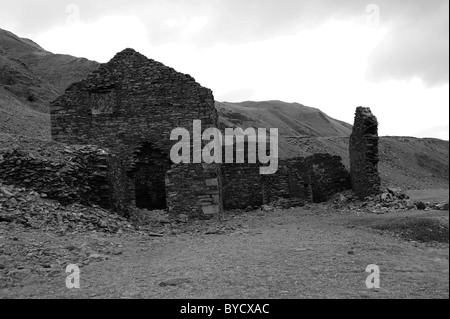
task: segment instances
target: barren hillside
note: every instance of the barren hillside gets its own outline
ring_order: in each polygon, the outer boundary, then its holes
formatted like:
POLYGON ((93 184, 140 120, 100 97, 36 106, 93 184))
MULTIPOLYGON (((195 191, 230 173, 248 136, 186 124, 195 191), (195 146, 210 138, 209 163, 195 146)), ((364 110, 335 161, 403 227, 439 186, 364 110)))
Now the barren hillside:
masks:
POLYGON ((216 106, 221 116, 221 124, 227 127, 237 127, 274 128, 278 128, 280 135, 287 137, 289 136, 320 137, 345 136, 350 136, 352 128, 352 126, 344 122, 333 119, 318 109, 305 106, 298 103, 287 103, 279 101, 251 102, 247 102, 237 103, 217 102, 216 106))
POLYGON ((21 38, 7 31, 0 29, 0 55, 9 60, 21 64, 42 81, 47 83, 52 86, 55 91, 56 96, 62 93, 71 84, 84 78, 89 73, 97 68, 99 64, 96 62, 88 60, 84 58, 79 58, 67 55, 54 54, 45 50, 31 40, 21 38))
POLYGON ((0 133, 20 134, 45 138, 49 138, 49 118, 47 114, 50 102, 62 93, 68 85, 85 77, 88 73, 97 68, 99 63, 66 55, 52 54, 30 40, 21 38, 7 31, 0 29, 0 133))

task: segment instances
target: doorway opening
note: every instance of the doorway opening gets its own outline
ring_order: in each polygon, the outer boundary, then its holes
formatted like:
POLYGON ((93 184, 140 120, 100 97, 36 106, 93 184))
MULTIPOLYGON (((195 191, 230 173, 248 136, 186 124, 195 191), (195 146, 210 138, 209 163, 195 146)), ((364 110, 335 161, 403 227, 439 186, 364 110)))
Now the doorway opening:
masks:
POLYGON ((154 210, 163 210, 167 208, 165 182, 165 175, 171 165, 171 161, 167 156, 157 149, 153 148, 150 143, 144 143, 139 149, 137 153, 137 162, 135 166, 134 173, 135 191, 136 207, 141 209, 154 210))

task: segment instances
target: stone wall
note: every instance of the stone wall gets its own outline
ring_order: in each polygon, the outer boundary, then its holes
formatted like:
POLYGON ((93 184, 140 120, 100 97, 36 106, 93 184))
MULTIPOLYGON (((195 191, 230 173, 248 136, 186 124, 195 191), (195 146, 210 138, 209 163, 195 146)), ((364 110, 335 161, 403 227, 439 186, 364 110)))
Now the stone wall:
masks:
POLYGON ((120 212, 123 216, 129 217, 129 210, 130 206, 135 207, 135 196, 133 192, 130 192, 130 190, 134 190, 133 182, 128 178, 125 166, 123 165, 122 161, 118 156, 112 155, 109 159, 108 164, 108 168, 107 183, 110 188, 111 203, 110 207, 113 211, 120 212))
POLYGON ((335 156, 328 154, 316 154, 306 158, 307 165, 310 169, 311 180, 313 200, 316 203, 326 202, 331 196, 345 190, 351 189, 350 175, 348 171, 345 167, 340 156, 335 156))
POLYGON ((327 154, 318 154, 305 158, 293 158, 280 160, 278 171, 272 175, 261 175, 259 170, 260 164, 249 164, 247 160, 244 164, 222 164, 223 176, 224 205, 225 209, 243 209, 256 206, 267 205, 280 199, 288 199, 297 204, 327 201, 332 195, 351 188, 349 173, 344 166, 340 157, 327 154))
POLYGON ((223 178, 223 191, 224 205, 225 209, 238 209, 250 207, 255 207, 263 205, 262 188, 262 181, 259 169, 261 168, 259 164, 222 164, 223 178))
POLYGON ((187 219, 209 219, 217 217, 223 209, 222 199, 219 192, 220 181, 218 177, 220 173, 217 165, 211 164, 195 164, 189 165, 183 164, 174 165, 166 174, 166 189, 168 201, 168 210, 178 215, 187 215, 187 219))
POLYGON ((279 164, 279 169, 277 173, 273 175, 263 176, 263 184, 264 202, 267 204, 281 198, 290 199, 298 199, 307 202, 313 202, 318 203, 327 201, 333 195, 337 193, 350 188, 350 179, 349 174, 342 163, 342 159, 338 156, 333 156, 329 154, 316 154, 312 156, 304 158, 293 158, 281 160, 279 164))
MULTIPOLYGON (((224 208, 228 210, 235 209, 245 209, 249 207, 259 207, 263 205, 262 194, 262 184, 260 172, 260 163, 249 163, 248 157, 250 148, 255 149, 256 154, 258 151, 258 145, 254 143, 250 143, 246 137, 244 140, 243 149, 237 149, 236 139, 233 142, 232 151, 233 159, 234 159, 233 163, 227 163, 226 155, 229 150, 227 148, 232 146, 225 146, 225 140, 223 140, 222 159, 222 176, 223 194, 224 208), (242 162, 237 161, 239 151, 244 157, 242 162)), ((225 131, 221 132, 225 137, 225 131)))
POLYGON ((267 205, 280 199, 295 199, 300 200, 304 203, 308 202, 312 202, 312 196, 310 180, 307 167, 303 167, 304 163, 304 158, 298 158, 296 159, 291 159, 288 161, 281 161, 279 164, 279 169, 275 175, 262 176, 263 192, 263 202, 267 205), (290 164, 295 163, 297 167, 302 169, 300 170, 296 169, 290 164))
MULTIPOLYGON (((199 85, 191 76, 179 73, 130 49, 126 49, 115 56, 110 62, 103 64, 84 80, 69 87, 63 95, 51 104, 52 136, 54 140, 71 144, 91 144, 109 148, 118 157, 126 176, 125 180, 111 179, 115 183, 120 183, 114 189, 125 189, 130 198, 122 197, 130 203, 145 208, 157 208, 168 207, 171 213, 198 216, 204 206, 192 204, 194 200, 190 197, 166 197, 166 192, 184 194, 188 185, 201 184, 202 188, 208 189, 209 194, 196 194, 200 197, 209 195, 214 187, 215 195, 220 196, 221 180, 219 176, 213 176, 218 181, 216 186, 208 186, 209 182, 213 177, 198 170, 196 165, 188 164, 180 171, 176 169, 170 173, 170 190, 164 190, 166 182, 166 172, 171 169, 170 150, 177 141, 170 141, 171 130, 179 127, 187 129, 193 135, 193 120, 202 120, 202 131, 206 128, 217 127, 218 116, 214 104, 212 91, 199 85), (182 177, 184 178, 184 183, 172 183, 182 177), (151 198, 146 201, 145 194, 151 198), (180 175, 175 177, 177 171, 180 175)), ((220 211, 220 205, 215 204, 213 212, 220 211)), ((218 173, 221 168, 217 165, 213 171, 218 173)), ((205 146, 209 141, 202 141, 205 146)))
POLYGON ((379 157, 378 156, 378 146, 379 142, 378 131, 378 121, 369 108, 358 107, 356 111, 354 127, 350 140, 350 153, 351 179, 352 187, 355 193, 362 199, 368 196, 379 194, 381 182, 378 170, 379 157))
POLYGON ((111 192, 108 181, 110 155, 103 150, 93 146, 66 146, 60 145, 58 151, 47 149, 47 153, 55 158, 45 157, 36 152, 28 152, 18 149, 10 149, 0 150, 0 176, 3 183, 34 190, 47 198, 56 200, 65 205, 77 202, 85 204, 97 204, 104 208, 110 208, 114 205, 112 201, 111 192))

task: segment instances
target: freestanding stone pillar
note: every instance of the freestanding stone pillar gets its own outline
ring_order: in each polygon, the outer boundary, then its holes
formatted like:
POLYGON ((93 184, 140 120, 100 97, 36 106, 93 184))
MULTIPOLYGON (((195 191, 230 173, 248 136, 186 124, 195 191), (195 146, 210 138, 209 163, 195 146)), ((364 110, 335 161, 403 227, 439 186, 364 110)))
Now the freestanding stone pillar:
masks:
POLYGON ((350 156, 351 174, 352 188, 356 195, 361 199, 372 195, 376 195, 380 193, 381 182, 378 170, 378 165, 379 161, 378 152, 379 139, 378 134, 378 123, 377 119, 372 113, 370 108, 358 107, 356 111, 355 121, 352 133, 350 139, 350 156))

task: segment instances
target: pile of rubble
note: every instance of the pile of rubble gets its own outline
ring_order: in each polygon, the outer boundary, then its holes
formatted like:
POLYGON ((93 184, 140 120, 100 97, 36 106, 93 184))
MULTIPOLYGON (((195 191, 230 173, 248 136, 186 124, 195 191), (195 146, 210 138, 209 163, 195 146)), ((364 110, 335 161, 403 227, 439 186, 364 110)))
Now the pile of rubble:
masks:
MULTIPOLYGON (((296 198, 292 198, 288 199, 284 198, 280 198, 280 199, 273 201, 268 205, 262 205, 260 209, 264 211, 269 212, 274 211, 278 209, 288 209, 297 207, 301 207, 306 205, 306 201, 304 199, 296 198)), ((249 211, 251 210, 246 210, 249 211)))
POLYGON ((89 207, 78 204, 64 206, 57 201, 44 198, 36 192, 29 189, 11 186, 0 183, 0 296, 3 289, 14 286, 28 283, 35 284, 48 277, 55 277, 64 274, 65 268, 68 264, 77 264, 81 266, 94 262, 100 262, 113 256, 121 254, 123 250, 120 245, 102 238, 108 238, 113 234, 134 234, 138 232, 134 226, 124 218, 120 216, 95 206, 89 207), (66 240, 58 240, 61 236, 65 236, 66 240))
POLYGON ((120 216, 94 205, 90 207, 79 204, 73 204, 65 207, 56 201, 46 199, 36 192, 25 188, 19 188, 12 186, 8 186, 0 183, 0 222, 13 223, 20 224, 26 227, 48 231, 54 231, 63 233, 70 232, 95 231, 109 233, 119 233, 134 230, 134 226, 123 217, 120 216))
POLYGON ((333 204, 333 208, 338 209, 377 214, 383 214, 394 211, 421 210, 448 210, 449 208, 448 203, 444 204, 440 204, 418 201, 414 201, 405 193, 400 188, 386 187, 379 195, 366 197, 364 201, 360 201, 356 195, 351 191, 342 192, 332 199, 333 204))

